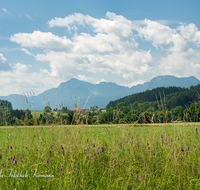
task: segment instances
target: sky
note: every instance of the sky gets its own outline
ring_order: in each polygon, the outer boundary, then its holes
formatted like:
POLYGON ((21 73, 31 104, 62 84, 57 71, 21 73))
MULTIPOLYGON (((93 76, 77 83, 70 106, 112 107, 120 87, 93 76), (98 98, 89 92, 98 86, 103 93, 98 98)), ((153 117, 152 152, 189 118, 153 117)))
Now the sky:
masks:
POLYGON ((186 77, 193 76, 200 80, 200 14, 199 10, 200 4, 200 0, 150 0, 126 0, 122 1, 116 0, 83 0, 85 1, 75 0, 71 1, 65 0, 28 0, 8 0, 0 3, 0 96, 5 96, 11 94, 21 94, 31 90, 37 95, 48 89, 59 86, 60 82, 65 82, 72 78, 75 78, 95 84, 102 82, 113 82, 117 84, 130 87, 134 85, 141 84, 157 76, 166 75, 172 75, 178 77, 186 77))

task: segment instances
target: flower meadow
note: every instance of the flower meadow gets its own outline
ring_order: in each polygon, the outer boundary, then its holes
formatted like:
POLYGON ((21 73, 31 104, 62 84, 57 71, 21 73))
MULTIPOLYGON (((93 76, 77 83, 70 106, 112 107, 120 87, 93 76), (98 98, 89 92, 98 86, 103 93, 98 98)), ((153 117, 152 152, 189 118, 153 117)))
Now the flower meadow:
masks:
POLYGON ((198 123, 193 123, 185 124, 140 125, 102 125, 88 126, 84 125, 76 126, 57 126, 11 127, 0 128, 0 189, 200 189, 200 184, 199 180, 200 172, 200 128, 198 123))

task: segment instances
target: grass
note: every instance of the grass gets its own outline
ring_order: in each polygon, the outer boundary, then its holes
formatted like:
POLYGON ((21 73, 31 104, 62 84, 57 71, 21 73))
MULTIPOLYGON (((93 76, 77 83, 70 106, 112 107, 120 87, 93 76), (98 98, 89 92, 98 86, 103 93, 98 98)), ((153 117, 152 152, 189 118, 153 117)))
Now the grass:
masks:
POLYGON ((176 124, 120 125, 72 126, 58 126, 54 125, 48 126, 16 127, 1 127, 0 130, 0 162, 1 166, 0 189, 102 189, 200 189, 199 174, 200 176, 200 148, 199 143, 200 127, 200 123, 177 123, 176 124))

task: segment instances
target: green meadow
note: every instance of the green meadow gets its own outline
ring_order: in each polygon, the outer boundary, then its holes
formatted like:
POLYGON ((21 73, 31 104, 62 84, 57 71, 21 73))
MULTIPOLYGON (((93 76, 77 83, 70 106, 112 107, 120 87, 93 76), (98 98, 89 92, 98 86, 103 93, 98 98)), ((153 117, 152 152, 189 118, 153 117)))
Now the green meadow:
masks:
POLYGON ((1 167, 0 172, 0 189, 94 189, 178 189, 200 189, 199 177, 200 173, 200 123, 179 123, 175 124, 146 124, 139 125, 134 124, 98 125, 62 125, 11 127, 0 127, 0 161, 1 167))

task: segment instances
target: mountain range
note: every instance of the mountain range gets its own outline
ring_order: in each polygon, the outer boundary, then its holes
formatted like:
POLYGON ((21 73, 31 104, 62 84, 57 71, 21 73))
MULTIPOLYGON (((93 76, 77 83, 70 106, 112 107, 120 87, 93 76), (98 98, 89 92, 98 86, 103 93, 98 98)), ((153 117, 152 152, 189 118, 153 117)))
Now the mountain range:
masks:
POLYGON ((6 100, 12 103, 13 109, 23 109, 44 110, 45 105, 49 105, 52 109, 56 108, 60 109, 60 105, 67 106, 69 109, 74 108, 75 104, 79 104, 80 99, 80 108, 82 109, 86 103, 85 109, 94 106, 94 105, 103 108, 110 102, 108 101, 113 101, 122 97, 152 89, 159 87, 167 87, 172 86, 189 88, 191 86, 195 86, 200 84, 200 81, 196 78, 192 76, 190 77, 186 77, 178 78, 174 76, 167 75, 165 76, 158 76, 154 78, 150 81, 143 84, 139 84, 130 88, 129 87, 121 86, 111 82, 102 82, 98 84, 94 84, 87 82, 81 81, 77 79, 73 78, 66 82, 61 83, 57 88, 51 88, 36 96, 31 93, 24 95, 13 94, 6 96, 0 96, 0 100, 6 100))

